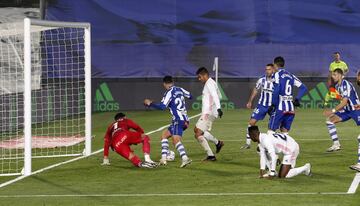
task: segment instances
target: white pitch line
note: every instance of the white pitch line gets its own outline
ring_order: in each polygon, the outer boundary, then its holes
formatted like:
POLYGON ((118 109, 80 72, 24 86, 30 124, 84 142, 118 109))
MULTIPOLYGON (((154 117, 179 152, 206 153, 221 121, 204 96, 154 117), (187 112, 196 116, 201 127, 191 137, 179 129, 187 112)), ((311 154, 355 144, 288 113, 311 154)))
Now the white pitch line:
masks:
POLYGON ((356 173, 356 174, 351 185, 350 186, 347 192, 349 194, 354 194, 356 192, 357 188, 360 183, 360 172, 356 173))
POLYGON ((40 198, 47 197, 158 197, 181 196, 254 196, 277 195, 294 195, 298 196, 305 195, 349 195, 348 193, 342 192, 311 192, 305 193, 292 192, 288 193, 150 193, 128 194, 74 194, 51 194, 29 195, 0 195, 0 198, 32 198, 36 197, 40 198))
MULTIPOLYGON (((55 164, 49 166, 38 170, 33 172, 32 173, 31 175, 37 174, 50 169, 63 165, 69 163, 85 158, 99 153, 103 151, 103 149, 100 149, 92 153, 88 156, 82 156, 69 160, 55 164)), ((16 178, 6 182, 0 184, 0 188, 4 187, 11 184, 23 179, 27 177, 28 176, 20 176, 16 178)), ((171 124, 169 124, 147 133, 146 133, 147 135, 152 134, 156 132, 161 131, 169 126, 171 124)), ((201 115, 202 114, 199 114, 189 117, 189 119, 192 119, 201 115)))

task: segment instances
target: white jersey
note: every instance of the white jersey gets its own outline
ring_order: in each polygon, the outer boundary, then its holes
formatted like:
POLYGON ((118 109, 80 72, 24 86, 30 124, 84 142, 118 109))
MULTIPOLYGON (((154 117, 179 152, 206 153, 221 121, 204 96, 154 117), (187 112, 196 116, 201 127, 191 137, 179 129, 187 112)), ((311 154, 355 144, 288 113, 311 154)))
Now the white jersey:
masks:
POLYGON ((220 101, 221 95, 216 83, 212 78, 209 78, 206 82, 203 89, 202 98, 202 115, 204 115, 208 114, 213 116, 218 117, 218 114, 217 109, 220 109, 221 107, 220 101))
POLYGON ((276 166, 277 156, 277 154, 283 154, 284 156, 288 155, 292 155, 299 150, 299 146, 295 140, 287 134, 277 133, 268 134, 264 133, 260 133, 259 139, 260 141, 259 145, 260 153, 260 169, 265 170, 266 164, 266 152, 271 158, 271 162, 270 166, 271 166, 270 170, 275 170, 276 166))

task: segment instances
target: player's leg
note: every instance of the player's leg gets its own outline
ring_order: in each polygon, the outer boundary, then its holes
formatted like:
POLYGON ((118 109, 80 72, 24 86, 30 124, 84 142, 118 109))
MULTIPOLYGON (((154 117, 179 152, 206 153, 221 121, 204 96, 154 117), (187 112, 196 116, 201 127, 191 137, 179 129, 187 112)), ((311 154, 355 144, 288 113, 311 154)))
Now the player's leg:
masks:
POLYGON ((288 155, 284 155, 282 164, 279 171, 279 177, 282 178, 291 178, 300 174, 306 174, 304 175, 310 176, 311 174, 311 165, 310 163, 306 163, 305 165, 301 167, 295 168, 296 162, 297 157, 299 153, 299 149, 298 144, 297 146, 292 154, 288 155))
POLYGON ((212 125, 216 118, 214 116, 210 115, 208 118, 209 123, 208 121, 209 126, 207 130, 205 130, 203 135, 204 135, 205 138, 209 141, 213 142, 216 146, 216 153, 219 153, 224 144, 223 141, 218 140, 216 137, 215 137, 209 132, 212 126, 212 125))
MULTIPOLYGON (((251 116, 251 118, 248 123, 248 127, 255 126, 257 122, 264 119, 267 113, 268 109, 268 107, 265 107, 260 105, 256 108, 255 108, 251 116)), ((243 149, 249 149, 251 144, 251 140, 249 135, 248 133, 248 129, 246 131, 246 144, 240 148, 243 149)))
POLYGON ((142 143, 142 148, 144 156, 145 162, 151 163, 155 164, 155 162, 151 160, 150 155, 150 140, 149 136, 138 132, 128 131, 127 133, 128 137, 125 143, 129 145, 133 144, 137 144, 142 143))
POLYGON ((160 164, 165 165, 167 164, 167 156, 169 152, 169 143, 168 138, 170 138, 172 136, 170 131, 172 126, 171 124, 170 127, 167 129, 163 131, 161 138, 161 155, 160 164))
POLYGON ((182 163, 180 167, 184 167, 191 163, 192 160, 188 158, 185 148, 181 141, 181 138, 183 134, 183 131, 187 129, 188 125, 188 122, 182 121, 174 121, 173 124, 172 130, 170 131, 172 136, 173 136, 173 143, 180 156, 182 159, 182 163))
POLYGON ((268 133, 272 133, 278 131, 276 130, 280 129, 280 127, 283 116, 284 115, 282 111, 278 110, 276 110, 270 117, 268 125, 268 133))
POLYGON ((281 119, 280 131, 285 134, 288 134, 289 130, 290 131, 293 120, 294 120, 295 114, 284 114, 282 120, 281 119))
POLYGON ((208 143, 208 142, 204 136, 204 131, 207 131, 210 125, 209 125, 208 121, 204 120, 201 116, 196 125, 194 129, 195 137, 200 144, 203 148, 207 154, 207 158, 204 160, 210 160, 214 161, 216 160, 215 156, 210 147, 208 143))
POLYGON ((127 144, 122 143, 120 144, 114 144, 117 146, 113 147, 116 152, 123 157, 128 160, 131 161, 134 166, 139 167, 140 167, 141 163, 141 161, 139 157, 134 154, 131 150, 130 146, 127 144))
POLYGON ((326 151, 329 152, 337 151, 341 149, 341 145, 338 137, 336 128, 335 123, 346 121, 351 118, 345 112, 339 113, 341 112, 336 112, 334 115, 330 116, 326 123, 329 132, 330 138, 331 138, 333 142, 332 146, 327 149, 326 151))

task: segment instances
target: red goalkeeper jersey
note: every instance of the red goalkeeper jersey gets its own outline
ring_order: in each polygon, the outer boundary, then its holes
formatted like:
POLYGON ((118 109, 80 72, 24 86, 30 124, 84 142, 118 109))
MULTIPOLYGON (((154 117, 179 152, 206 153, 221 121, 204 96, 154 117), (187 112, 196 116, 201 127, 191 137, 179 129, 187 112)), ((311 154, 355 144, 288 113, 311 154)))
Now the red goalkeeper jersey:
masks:
POLYGON ((128 130, 132 129, 140 133, 144 133, 144 131, 140 126, 130 119, 124 118, 125 119, 121 119, 110 124, 107 129, 106 133, 104 137, 104 156, 108 156, 109 152, 109 148, 114 140, 116 139, 115 137, 123 132, 130 131, 128 130))

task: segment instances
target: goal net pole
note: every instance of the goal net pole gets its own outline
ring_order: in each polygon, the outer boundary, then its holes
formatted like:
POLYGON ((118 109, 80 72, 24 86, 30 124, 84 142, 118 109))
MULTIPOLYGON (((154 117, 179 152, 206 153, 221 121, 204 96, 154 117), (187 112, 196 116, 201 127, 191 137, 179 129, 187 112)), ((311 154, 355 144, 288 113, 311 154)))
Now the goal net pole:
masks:
POLYGON ((84 28, 84 37, 85 41, 84 46, 84 63, 85 89, 84 87, 85 92, 84 96, 85 100, 85 147, 83 155, 88 156, 91 154, 91 46, 90 25, 89 23, 67 22, 61 22, 47 21, 25 18, 24 21, 24 168, 22 172, 25 177, 31 175, 32 157, 32 105, 31 94, 32 90, 31 83, 31 67, 32 69, 31 60, 31 26, 33 25, 37 26, 52 27, 54 28, 59 27, 84 28))

